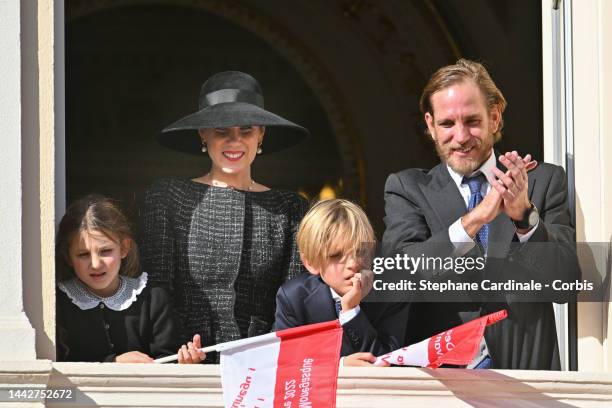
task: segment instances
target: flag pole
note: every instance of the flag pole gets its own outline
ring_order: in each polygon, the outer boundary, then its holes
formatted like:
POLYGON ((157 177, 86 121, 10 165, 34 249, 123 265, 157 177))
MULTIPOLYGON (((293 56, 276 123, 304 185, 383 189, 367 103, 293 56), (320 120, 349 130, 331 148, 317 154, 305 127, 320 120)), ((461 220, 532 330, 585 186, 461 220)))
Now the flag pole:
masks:
MULTIPOLYGON (((161 364, 162 363, 166 363, 176 361, 178 360, 178 354, 173 354, 175 355, 172 355, 156 359, 152 362, 161 364)), ((220 351, 217 349, 218 345, 214 345, 198 349, 206 353, 216 351, 220 351)))
MULTIPOLYGON (((306 328, 309 332, 322 330, 331 325, 338 328, 341 327, 338 320, 327 322, 319 323, 287 329, 277 332, 272 332, 257 336, 220 343, 202 348, 198 349, 206 353, 214 351, 221 352, 237 347, 241 347, 268 342, 278 337, 278 333, 299 332, 303 332, 306 328)), ((178 360, 178 354, 160 358, 153 361, 155 363, 164 363, 178 360)))

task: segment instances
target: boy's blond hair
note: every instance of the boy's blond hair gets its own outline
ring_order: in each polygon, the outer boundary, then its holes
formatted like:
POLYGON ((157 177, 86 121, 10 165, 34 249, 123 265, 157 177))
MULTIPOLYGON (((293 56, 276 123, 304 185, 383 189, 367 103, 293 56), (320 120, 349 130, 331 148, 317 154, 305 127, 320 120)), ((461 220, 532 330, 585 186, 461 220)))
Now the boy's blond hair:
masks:
POLYGON ((327 265, 332 257, 350 254, 369 263, 372 255, 376 238, 372 227, 364 211, 357 205, 345 199, 332 199, 321 201, 314 205, 307 213, 301 222, 297 236, 297 243, 302 259, 309 263, 312 267, 319 269, 327 265))

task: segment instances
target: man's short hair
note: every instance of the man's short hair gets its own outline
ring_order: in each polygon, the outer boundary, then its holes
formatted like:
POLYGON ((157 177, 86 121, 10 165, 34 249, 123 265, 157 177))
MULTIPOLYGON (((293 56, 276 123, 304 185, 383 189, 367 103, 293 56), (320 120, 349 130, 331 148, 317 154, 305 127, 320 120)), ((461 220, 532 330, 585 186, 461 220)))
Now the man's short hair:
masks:
POLYGON ((315 268, 323 268, 328 264, 333 256, 341 256, 350 254, 369 265, 374 249, 376 238, 372 227, 364 211, 357 205, 345 199, 332 199, 321 201, 314 205, 307 213, 301 222, 297 236, 297 244, 302 258, 315 268))
POLYGON ((424 89, 420 99, 420 109, 423 115, 428 112, 433 116, 433 111, 431 103, 431 96, 437 92, 457 84, 470 80, 478 86, 485 98, 485 102, 489 111, 493 106, 497 106, 500 111, 500 121, 498 129, 494 136, 494 142, 498 142, 501 138, 501 133, 504 125, 503 118, 503 113, 507 105, 505 98, 492 79, 486 69, 482 64, 466 59, 459 59, 456 64, 443 67, 438 70, 432 75, 424 89))

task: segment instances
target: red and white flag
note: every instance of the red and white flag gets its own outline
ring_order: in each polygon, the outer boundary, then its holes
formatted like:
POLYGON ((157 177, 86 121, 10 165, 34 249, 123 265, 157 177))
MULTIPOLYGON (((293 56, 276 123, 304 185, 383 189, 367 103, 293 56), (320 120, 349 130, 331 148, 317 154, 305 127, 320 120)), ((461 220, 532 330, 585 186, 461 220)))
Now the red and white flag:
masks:
POLYGON ((342 328, 337 320, 328 322, 303 326, 217 345, 216 349, 221 352, 221 366, 224 403, 226 408, 243 407, 247 408, 280 407, 284 408, 319 407, 335 407, 337 378, 342 337, 342 328))
POLYGON ((486 326, 491 325, 507 317, 507 310, 501 310, 466 323, 443 332, 417 343, 378 357, 374 365, 383 365, 383 361, 396 365, 404 365, 436 368, 443 364, 462 365, 467 365, 473 360, 479 350, 481 340, 486 326))

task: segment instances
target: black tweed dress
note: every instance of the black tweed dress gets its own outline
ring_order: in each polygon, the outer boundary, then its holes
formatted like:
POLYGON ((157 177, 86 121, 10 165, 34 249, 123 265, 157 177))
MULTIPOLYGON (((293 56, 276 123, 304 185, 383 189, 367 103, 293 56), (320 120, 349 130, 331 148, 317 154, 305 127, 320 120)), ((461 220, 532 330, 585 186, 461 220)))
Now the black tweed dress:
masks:
MULTIPOLYGON (((174 305, 182 323, 182 341, 190 341, 195 333, 201 334, 204 346, 267 333, 271 330, 274 319, 276 291, 283 282, 305 271, 300 261, 295 241, 295 236, 300 222, 307 209, 307 202, 296 193, 279 190, 271 190, 264 192, 250 192, 211 186, 185 179, 163 179, 154 183, 146 194, 141 227, 141 253, 143 270, 149 273, 151 282, 170 284, 174 305)), ((218 356, 210 353, 206 362, 218 362, 218 356)))

